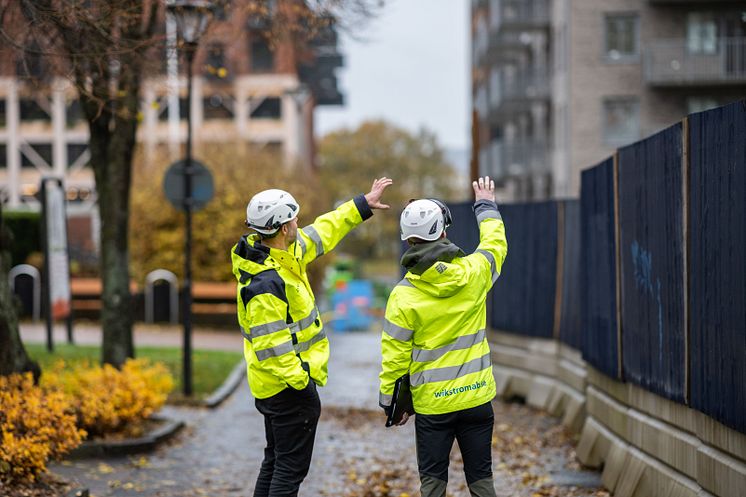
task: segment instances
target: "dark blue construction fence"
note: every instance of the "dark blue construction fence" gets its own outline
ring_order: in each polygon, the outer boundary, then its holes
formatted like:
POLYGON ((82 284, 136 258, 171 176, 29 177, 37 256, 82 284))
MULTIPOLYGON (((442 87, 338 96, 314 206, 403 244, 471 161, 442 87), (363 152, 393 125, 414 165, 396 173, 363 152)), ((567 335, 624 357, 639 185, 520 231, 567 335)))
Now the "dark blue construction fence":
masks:
MULTIPOLYGON (((501 206, 509 247, 503 271, 491 296, 490 325, 495 329, 532 337, 555 338, 582 351, 585 361, 612 378, 635 383, 666 398, 686 404, 745 434, 746 428, 746 102, 738 102, 725 107, 693 115, 666 130, 617 151, 613 157, 582 173, 580 201, 559 201, 501 206)), ((461 204, 451 207, 458 214, 448 237, 469 251, 475 249, 479 236, 470 205, 461 204)))
POLYGON ((685 400, 685 351, 683 239, 682 124, 677 124, 657 134, 618 151, 618 186, 617 190, 619 213, 621 277, 622 367, 624 378, 668 398, 681 402, 685 400))
POLYGON ((746 100, 725 107, 690 116, 688 121, 689 137, 689 220, 688 224, 689 336, 690 405, 703 412, 742 432, 746 432, 746 135, 746 100))

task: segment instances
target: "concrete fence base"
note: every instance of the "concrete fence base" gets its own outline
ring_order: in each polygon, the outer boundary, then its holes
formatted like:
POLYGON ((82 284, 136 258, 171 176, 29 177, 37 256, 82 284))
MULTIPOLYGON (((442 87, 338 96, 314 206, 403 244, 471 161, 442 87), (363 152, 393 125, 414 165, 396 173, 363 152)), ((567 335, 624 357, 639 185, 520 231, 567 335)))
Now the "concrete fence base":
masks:
POLYGON ((746 436, 725 426, 700 412, 661 397, 633 384, 615 381, 583 362, 579 352, 553 340, 528 338, 499 332, 491 332, 490 342, 498 395, 507 398, 519 396, 525 398, 527 403, 562 418, 562 424, 581 435, 576 452, 581 463, 587 466, 603 469, 602 480, 605 487, 614 493, 615 497, 746 497, 746 436))
POLYGON ((529 405, 548 411, 552 415, 562 417, 562 424, 579 434, 585 418, 585 402, 586 368, 580 353, 553 340, 528 338, 499 332, 490 332, 490 338, 493 366, 498 395, 504 398, 523 397, 529 405))

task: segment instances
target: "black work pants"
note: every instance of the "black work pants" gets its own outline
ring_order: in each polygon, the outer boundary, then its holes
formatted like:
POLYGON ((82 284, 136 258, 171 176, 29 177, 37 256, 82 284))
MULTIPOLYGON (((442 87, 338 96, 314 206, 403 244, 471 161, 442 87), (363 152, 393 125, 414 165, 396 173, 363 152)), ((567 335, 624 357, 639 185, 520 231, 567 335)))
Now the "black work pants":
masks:
MULTIPOLYGON (((420 476, 423 486, 423 495, 445 495, 450 453, 455 437, 457 441, 462 455, 466 480, 472 495, 477 495, 477 487, 486 485, 491 487, 492 477, 492 466, 491 443, 494 420, 493 406, 489 402, 482 405, 467 409, 450 413, 434 415, 417 414, 415 420, 417 455, 420 476)), ((490 493, 494 495, 494 487, 490 493)))
POLYGON ((254 497, 296 497, 301 484, 308 472, 311 461, 316 430, 320 413, 320 402, 314 381, 309 379, 309 385, 301 392, 290 387, 267 399, 256 399, 255 406, 264 417, 267 444, 254 492, 254 497))

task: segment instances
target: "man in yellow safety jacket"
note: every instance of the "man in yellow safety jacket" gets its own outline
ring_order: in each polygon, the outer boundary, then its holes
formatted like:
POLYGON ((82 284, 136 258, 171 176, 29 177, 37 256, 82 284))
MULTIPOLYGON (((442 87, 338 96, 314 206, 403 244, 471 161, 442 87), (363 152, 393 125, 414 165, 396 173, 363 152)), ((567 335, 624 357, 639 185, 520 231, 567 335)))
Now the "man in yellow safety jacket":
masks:
POLYGON ((480 232, 480 243, 475 252, 468 256, 445 237, 445 230, 451 223, 451 215, 446 205, 432 198, 413 201, 403 210, 400 221, 401 237, 411 245, 402 258, 402 264, 408 271, 404 278, 393 290, 387 302, 382 340, 382 371, 380 375, 379 403, 388 413, 391 408, 394 386, 397 379, 409 374, 415 414, 416 442, 422 497, 446 497, 449 457, 455 437, 462 453, 467 483, 472 497, 495 497, 492 475, 491 440, 494 418, 491 402, 496 393, 486 332, 486 296, 499 274, 508 250, 505 229, 495 201, 493 181, 486 176, 473 183, 476 201, 474 208, 480 232))
POLYGON ((299 488, 309 469, 320 408, 319 397, 315 387, 326 385, 329 344, 320 319, 306 271, 307 265, 336 246, 340 240, 359 224, 372 215, 372 209, 388 209, 380 200, 383 192, 393 181, 385 177, 374 181, 371 191, 346 202, 333 211, 317 218, 314 223, 299 230, 297 226, 297 218, 300 207, 290 193, 275 189, 260 192, 251 199, 247 207, 247 226, 257 233, 242 237, 231 251, 233 272, 237 280, 237 299, 238 319, 244 338, 244 354, 247 365, 248 380, 258 411, 264 416, 267 445, 254 492, 255 497, 289 497, 297 495, 299 488))

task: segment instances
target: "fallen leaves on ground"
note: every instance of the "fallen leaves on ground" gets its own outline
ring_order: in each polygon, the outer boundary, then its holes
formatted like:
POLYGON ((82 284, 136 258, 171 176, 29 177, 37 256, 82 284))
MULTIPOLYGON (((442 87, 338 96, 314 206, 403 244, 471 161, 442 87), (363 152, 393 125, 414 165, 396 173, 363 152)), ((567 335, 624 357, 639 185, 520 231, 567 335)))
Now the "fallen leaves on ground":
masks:
POLYGON ((11 487, 0 479, 0 495, 4 496, 23 497, 50 497, 62 495, 66 495, 75 488, 68 482, 50 473, 44 473, 39 476, 36 481, 21 483, 15 482, 11 487))
MULTIPOLYGON (((558 420, 522 404, 495 401, 493 405, 495 410, 495 424, 492 438, 494 477, 501 495, 509 495, 515 497, 608 497, 609 493, 599 488, 589 488, 555 485, 552 480, 552 473, 556 471, 577 471, 581 469, 575 458, 574 446, 576 437, 560 425, 558 420)), ((419 497, 419 479, 415 456, 411 454, 395 453, 382 448, 380 451, 372 450, 360 457, 346 457, 338 465, 341 471, 345 471, 346 477, 340 488, 331 489, 326 495, 341 495, 345 497, 419 497)), ((381 413, 359 409, 345 408, 327 408, 326 415, 347 429, 360 433, 371 431, 380 434, 381 413)), ((463 476, 463 460, 455 443, 449 470, 449 495, 467 495, 468 491, 463 476)), ((387 431, 386 436, 397 435, 387 431)))

